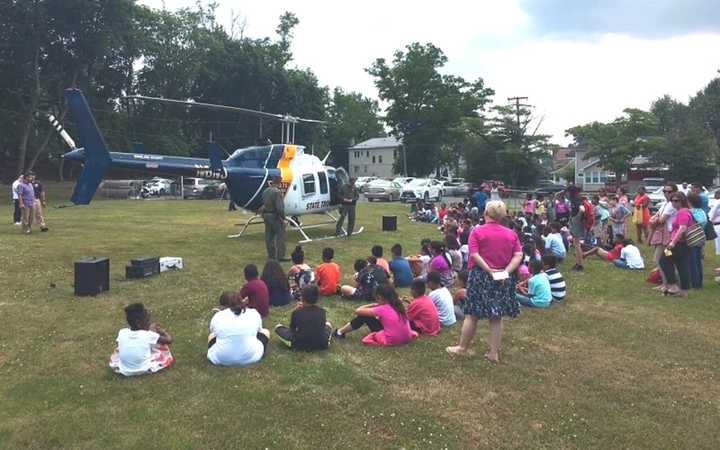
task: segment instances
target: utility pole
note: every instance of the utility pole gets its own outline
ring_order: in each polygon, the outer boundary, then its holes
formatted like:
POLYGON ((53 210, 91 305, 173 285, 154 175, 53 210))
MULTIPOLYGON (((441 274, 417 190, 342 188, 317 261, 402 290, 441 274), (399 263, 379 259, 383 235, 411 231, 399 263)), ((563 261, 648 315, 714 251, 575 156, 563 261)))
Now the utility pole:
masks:
POLYGON ((519 103, 523 100, 528 100, 528 97, 517 96, 515 97, 509 97, 508 100, 510 102, 514 102, 515 104, 518 130, 520 130, 521 125, 520 122, 520 108, 523 107, 531 107, 531 105, 527 104, 525 104, 519 103))

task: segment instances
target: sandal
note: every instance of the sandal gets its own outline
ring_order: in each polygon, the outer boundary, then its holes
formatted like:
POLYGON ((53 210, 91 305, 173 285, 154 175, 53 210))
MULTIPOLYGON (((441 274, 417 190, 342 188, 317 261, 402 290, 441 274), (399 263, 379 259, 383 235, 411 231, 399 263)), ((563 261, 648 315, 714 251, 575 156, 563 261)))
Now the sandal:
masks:
POLYGON ((448 346, 450 347, 446 347, 446 352, 451 355, 456 356, 474 356, 475 352, 472 350, 463 350, 458 346, 448 346))

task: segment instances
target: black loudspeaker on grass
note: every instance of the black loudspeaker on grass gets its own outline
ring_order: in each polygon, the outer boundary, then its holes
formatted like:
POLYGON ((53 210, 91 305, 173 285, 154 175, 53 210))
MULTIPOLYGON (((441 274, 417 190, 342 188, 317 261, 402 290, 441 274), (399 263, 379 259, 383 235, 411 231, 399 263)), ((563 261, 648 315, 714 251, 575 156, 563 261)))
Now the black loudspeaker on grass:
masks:
POLYGON ((397 231, 397 216, 383 216, 382 219, 382 231, 397 231))
POLYGON ((102 292, 109 290, 110 284, 110 273, 109 258, 105 257, 87 257, 76 261, 74 264, 74 289, 75 295, 79 296, 96 295, 102 292))

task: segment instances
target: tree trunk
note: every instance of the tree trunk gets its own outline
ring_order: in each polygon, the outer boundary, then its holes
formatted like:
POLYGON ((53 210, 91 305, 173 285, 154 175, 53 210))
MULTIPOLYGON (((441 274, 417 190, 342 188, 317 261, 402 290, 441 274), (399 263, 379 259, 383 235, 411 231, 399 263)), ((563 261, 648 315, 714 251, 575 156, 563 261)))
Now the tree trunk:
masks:
POLYGON ((34 126, 34 120, 33 120, 39 99, 40 92, 39 73, 39 60, 40 50, 38 47, 35 52, 34 63, 34 79, 35 83, 30 96, 30 105, 29 103, 27 114, 21 135, 18 150, 18 157, 16 175, 23 172, 25 168, 25 161, 27 153, 27 147, 30 135, 34 126))

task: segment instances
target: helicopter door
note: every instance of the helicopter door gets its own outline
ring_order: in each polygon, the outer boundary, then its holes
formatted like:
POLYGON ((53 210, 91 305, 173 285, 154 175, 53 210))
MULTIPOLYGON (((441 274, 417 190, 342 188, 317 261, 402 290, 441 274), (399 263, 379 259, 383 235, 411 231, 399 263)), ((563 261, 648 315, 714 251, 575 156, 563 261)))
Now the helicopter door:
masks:
POLYGON ((327 171, 330 182, 331 205, 340 205, 340 198, 339 193, 342 186, 349 184, 349 178, 347 172, 341 167, 334 169, 328 169, 327 171))

